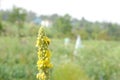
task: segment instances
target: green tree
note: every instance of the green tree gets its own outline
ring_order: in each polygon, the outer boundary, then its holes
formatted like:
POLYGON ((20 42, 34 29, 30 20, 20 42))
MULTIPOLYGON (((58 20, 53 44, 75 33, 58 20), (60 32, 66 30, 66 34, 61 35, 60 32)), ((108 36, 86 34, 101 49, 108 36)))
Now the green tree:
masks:
POLYGON ((68 36, 71 32, 72 28, 71 21, 71 17, 70 16, 66 14, 65 16, 62 16, 57 19, 56 20, 53 24, 54 31, 55 29, 57 32, 58 34, 59 32, 58 36, 64 35, 68 36))
POLYGON ((13 23, 17 22, 16 21, 20 22, 24 22, 26 18, 26 10, 21 8, 19 8, 14 6, 9 16, 9 21, 13 23))
POLYGON ((25 9, 16 7, 14 6, 9 16, 9 21, 13 23, 16 23, 18 27, 18 33, 19 37, 24 36, 24 33, 22 31, 24 30, 22 30, 24 27, 24 23, 26 19, 26 14, 27 14, 25 9))
POLYGON ((116 40, 120 40, 120 26, 118 24, 114 24, 110 23, 107 25, 109 26, 108 29, 108 34, 112 39, 116 40))

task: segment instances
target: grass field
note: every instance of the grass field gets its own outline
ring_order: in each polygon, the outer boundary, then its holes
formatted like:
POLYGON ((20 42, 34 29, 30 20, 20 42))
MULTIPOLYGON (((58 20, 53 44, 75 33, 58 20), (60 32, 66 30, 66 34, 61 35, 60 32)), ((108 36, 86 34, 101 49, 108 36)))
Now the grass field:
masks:
MULTIPOLYGON (((84 47, 78 50, 78 54, 75 56, 73 56, 75 40, 71 40, 71 42, 68 47, 65 47, 64 44, 64 40, 62 39, 51 39, 51 44, 49 48, 51 49, 52 55, 51 60, 54 66, 52 70, 50 71, 52 72, 51 76, 51 80, 119 80, 120 78, 120 42, 112 41, 95 41, 91 40, 87 41, 83 41, 83 43, 84 47)), ((35 48, 36 38, 37 37, 27 37, 23 38, 11 37, 0 37, 0 80, 36 80, 37 68, 36 64, 37 60, 37 48, 35 48)))

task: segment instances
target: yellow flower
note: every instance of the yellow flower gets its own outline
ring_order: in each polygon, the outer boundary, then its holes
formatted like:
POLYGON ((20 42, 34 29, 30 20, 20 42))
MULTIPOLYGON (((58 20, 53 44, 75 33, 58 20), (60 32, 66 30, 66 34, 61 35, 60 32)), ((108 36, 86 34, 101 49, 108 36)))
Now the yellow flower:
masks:
POLYGON ((42 53, 39 49, 38 51, 38 55, 41 55, 42 53))
POLYGON ((40 46, 39 45, 39 41, 37 39, 36 47, 40 46))
POLYGON ((38 73, 36 77, 38 79, 40 79, 45 80, 46 78, 44 71, 43 73, 38 73))
POLYGON ((47 57, 44 61, 44 66, 48 68, 51 68, 52 66, 51 62, 50 64, 50 59, 48 58, 47 57))
POLYGON ((45 56, 46 57, 50 58, 50 52, 51 51, 47 50, 45 56))
POLYGON ((50 44, 50 39, 49 38, 45 36, 44 38, 45 42, 45 43, 50 44))
POLYGON ((43 67, 44 63, 43 65, 44 61, 42 60, 38 60, 37 62, 38 70, 39 70, 43 67))
POLYGON ((36 47, 40 46, 40 43, 41 45, 39 38, 36 43, 36 47))

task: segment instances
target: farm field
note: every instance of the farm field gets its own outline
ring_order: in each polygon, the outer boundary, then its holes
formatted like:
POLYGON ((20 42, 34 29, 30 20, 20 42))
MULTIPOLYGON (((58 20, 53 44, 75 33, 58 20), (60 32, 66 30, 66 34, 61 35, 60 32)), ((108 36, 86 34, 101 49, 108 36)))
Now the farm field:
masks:
MULTIPOLYGON (((106 41, 100 40, 102 41, 94 40, 83 40, 82 43, 84 46, 84 47, 78 50, 76 56, 73 55, 74 49, 75 40, 71 40, 70 44, 66 48, 64 45, 64 39, 57 39, 53 38, 55 39, 51 39, 51 43, 49 47, 51 51, 52 54, 51 59, 52 64, 54 65, 52 70, 50 71, 52 72, 51 76, 51 80, 119 80, 120 78, 120 42, 118 41, 106 41)), ((36 64, 37 60, 37 48, 35 47, 36 39, 38 37, 26 37, 22 38, 14 37, 5 37, 1 36, 0 39, 0 80, 36 80, 37 68, 36 64)))

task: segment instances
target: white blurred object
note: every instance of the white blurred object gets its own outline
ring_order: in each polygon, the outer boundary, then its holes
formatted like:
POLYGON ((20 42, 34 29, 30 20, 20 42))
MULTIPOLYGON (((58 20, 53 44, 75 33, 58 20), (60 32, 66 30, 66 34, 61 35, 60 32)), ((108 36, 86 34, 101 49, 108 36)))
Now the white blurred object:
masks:
POLYGON ((77 55, 77 50, 83 47, 82 42, 80 36, 81 35, 78 35, 76 40, 74 53, 72 54, 77 55))
POLYGON ((41 26, 50 27, 51 26, 51 22, 48 20, 44 20, 42 21, 41 22, 41 26))
POLYGON ((78 35, 76 40, 75 49, 78 49, 83 47, 82 44, 80 36, 78 35))

